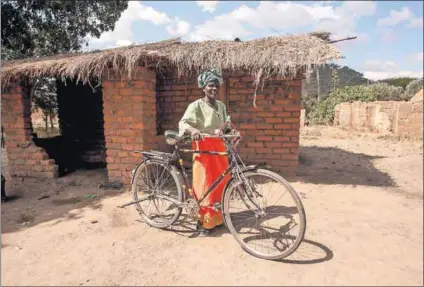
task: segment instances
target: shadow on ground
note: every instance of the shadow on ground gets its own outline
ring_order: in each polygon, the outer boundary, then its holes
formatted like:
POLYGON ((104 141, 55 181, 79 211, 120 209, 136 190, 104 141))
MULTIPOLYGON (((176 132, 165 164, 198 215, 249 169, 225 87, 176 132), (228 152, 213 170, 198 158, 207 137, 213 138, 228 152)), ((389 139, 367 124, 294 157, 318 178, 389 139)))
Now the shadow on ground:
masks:
MULTIPOLYGON (((299 247, 293 254, 288 257, 277 261, 289 264, 297 264, 301 265, 316 264, 331 260, 334 256, 333 251, 328 247, 321 243, 308 239, 304 239, 299 247)), ((186 214, 183 214, 177 222, 172 226, 165 230, 172 232, 176 234, 190 238, 198 237, 199 235, 195 227, 195 223, 192 219, 188 218, 186 214)), ((208 237, 220 237, 225 234, 229 234, 229 231, 224 224, 215 229, 208 237)))
POLYGON ((323 244, 308 239, 304 239, 298 249, 290 256, 286 259, 281 259, 280 262, 290 264, 297 264, 301 265, 316 264, 324 262, 333 259, 334 255, 331 249, 323 244))
POLYGON ((7 195, 15 199, 1 204, 1 223, 2 233, 7 233, 16 232, 46 222, 57 220, 55 224, 68 220, 73 220, 83 217, 81 208, 88 207, 95 209, 102 209, 101 200, 110 196, 114 196, 123 191, 119 187, 107 185, 106 174, 104 170, 80 170, 59 179, 48 181, 41 181, 34 179, 26 179, 22 182, 19 182, 15 179, 6 181, 6 191, 7 195))
POLYGON ((396 186, 395 182, 388 173, 383 172, 379 170, 374 166, 373 161, 382 157, 373 156, 357 153, 348 152, 339 148, 329 147, 305 146, 300 146, 298 174, 296 181, 317 184, 331 184, 352 185, 375 186, 384 186, 391 187, 396 186))

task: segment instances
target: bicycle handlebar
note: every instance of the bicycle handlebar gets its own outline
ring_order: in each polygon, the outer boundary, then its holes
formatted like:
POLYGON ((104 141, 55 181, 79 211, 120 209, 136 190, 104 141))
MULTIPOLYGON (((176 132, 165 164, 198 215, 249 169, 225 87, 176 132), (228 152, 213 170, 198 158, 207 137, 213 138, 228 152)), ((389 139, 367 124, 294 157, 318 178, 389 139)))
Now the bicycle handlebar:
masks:
MULTIPOLYGON (((213 134, 215 135, 201 133, 202 138, 216 138, 227 139, 231 139, 232 144, 237 145, 242 138, 240 132, 236 131, 234 126, 231 122, 231 120, 230 116, 228 116, 225 122, 217 132, 217 134, 213 134), (231 127, 233 134, 223 134, 224 129, 229 125, 231 127)), ((193 139, 189 136, 183 139, 181 140, 183 141, 193 141, 193 139)))

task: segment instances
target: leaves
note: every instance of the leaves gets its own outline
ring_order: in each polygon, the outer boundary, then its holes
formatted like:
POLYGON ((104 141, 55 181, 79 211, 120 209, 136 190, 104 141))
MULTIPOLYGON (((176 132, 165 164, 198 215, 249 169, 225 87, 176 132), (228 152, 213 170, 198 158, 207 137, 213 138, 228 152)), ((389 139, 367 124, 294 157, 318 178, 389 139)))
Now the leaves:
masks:
POLYGON ((402 77, 398 78, 392 78, 380 80, 379 82, 384 83, 386 83, 393 86, 401 87, 404 89, 406 88, 409 83, 415 80, 415 78, 407 77, 402 77))
POLYGON ((74 51, 78 51, 83 45, 87 43, 86 36, 100 37, 101 33, 106 31, 113 30, 116 22, 122 13, 128 7, 128 1, 122 0, 97 1, 83 0, 51 0, 47 1, 15 0, 6 0, 1 2, 1 44, 2 48, 1 55, 3 59, 8 60, 31 57, 35 57, 46 56, 74 51))
MULTIPOLYGON (((48 56, 62 53, 78 51, 83 45, 87 43, 86 36, 100 37, 101 33, 114 29, 115 23, 128 5, 128 1, 122 0, 97 1, 85 0, 3 0, 1 4, 1 56, 3 60, 11 60, 24 58, 48 56)), ((54 118, 57 112, 56 84, 54 79, 44 78, 35 80, 31 94, 32 110, 42 109, 47 126, 47 117, 54 118)))
POLYGON ((403 88, 398 86, 393 86, 383 82, 384 83, 377 83, 367 86, 367 87, 371 93, 375 96, 378 101, 401 101, 406 99, 403 96, 403 88))
POLYGON ((403 95, 405 99, 409 100, 413 97, 422 89, 423 89, 423 78, 421 78, 413 81, 408 84, 403 95))
POLYGON ((405 99, 402 88, 391 86, 385 83, 376 83, 369 85, 361 85, 346 87, 334 90, 325 100, 312 107, 309 116, 310 122, 313 124, 330 124, 334 121, 335 108, 337 104, 345 102, 351 103, 355 101, 368 102, 394 100, 400 101, 405 99))

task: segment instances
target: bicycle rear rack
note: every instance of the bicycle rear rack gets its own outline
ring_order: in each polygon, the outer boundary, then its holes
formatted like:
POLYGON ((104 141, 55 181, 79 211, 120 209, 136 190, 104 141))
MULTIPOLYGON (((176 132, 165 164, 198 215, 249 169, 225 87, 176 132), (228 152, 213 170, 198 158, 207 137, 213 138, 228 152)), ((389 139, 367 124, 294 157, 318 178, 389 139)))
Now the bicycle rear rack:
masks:
POLYGON ((148 151, 134 151, 135 153, 139 153, 143 155, 144 158, 149 159, 167 160, 169 161, 173 159, 173 155, 169 153, 152 150, 148 151))

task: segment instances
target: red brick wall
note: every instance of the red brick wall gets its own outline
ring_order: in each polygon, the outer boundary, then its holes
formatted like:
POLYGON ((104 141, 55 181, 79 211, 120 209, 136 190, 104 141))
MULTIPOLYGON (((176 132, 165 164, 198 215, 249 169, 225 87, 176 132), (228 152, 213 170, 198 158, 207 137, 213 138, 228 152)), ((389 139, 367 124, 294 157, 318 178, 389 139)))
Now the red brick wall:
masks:
MULTIPOLYGON (((162 133, 168 129, 178 129, 178 123, 189 103, 203 96, 203 91, 196 86, 196 78, 186 79, 178 79, 169 74, 156 76, 155 72, 139 66, 131 82, 127 81, 125 76, 117 75, 107 70, 103 77, 103 106, 106 158, 109 180, 129 184, 131 171, 140 160, 142 155, 133 152, 136 150, 166 149, 162 133)), ((257 92, 257 109, 252 106, 254 90, 252 77, 246 76, 227 76, 221 92, 221 100, 225 103, 235 125, 243 133, 244 138, 239 147, 242 156, 247 163, 266 162, 284 175, 293 174, 296 170, 298 162, 301 80, 270 79, 265 84, 262 91, 260 86, 257 92)), ((54 160, 50 160, 43 149, 35 147, 31 140, 32 127, 31 125, 28 89, 22 88, 15 82, 9 92, 2 94, 2 123, 5 129, 7 150, 10 166, 11 175, 20 176, 51 177, 57 176, 57 167, 54 160)))
POLYGON ((171 74, 158 76, 156 89, 157 93, 158 125, 158 134, 162 134, 167 130, 178 130, 178 123, 182 117, 189 103, 190 103, 200 98, 204 95, 202 90, 198 88, 197 83, 195 78, 183 78, 179 79, 171 74))
POLYGON ((228 111, 239 130, 245 135, 240 145, 240 152, 243 159, 250 163, 255 163, 266 162, 276 170, 285 175, 291 175, 296 172, 298 161, 299 138, 301 99, 301 79, 287 80, 274 78, 267 81, 262 88, 261 84, 257 91, 256 104, 258 108, 252 106, 254 91, 252 77, 247 76, 229 78, 229 104, 227 108, 228 111))
MULTIPOLYGON (((274 169, 286 175, 295 174, 298 164, 299 135, 301 102, 301 79, 287 80, 274 78, 265 82, 264 87, 260 86, 257 91, 257 108, 253 108, 253 78, 249 76, 226 76, 222 88, 220 98, 227 106, 227 110, 237 128, 243 133, 244 137, 239 146, 242 158, 248 163, 268 162, 274 169)), ((189 103, 202 97, 204 92, 196 86, 196 78, 186 79, 178 79, 170 74, 157 77, 157 102, 159 123, 158 132, 163 134, 166 129, 178 130, 178 123, 189 103)))
POLYGON ((131 171, 140 160, 142 156, 133 150, 147 150, 156 148, 157 137, 156 136, 156 99, 155 94, 156 76, 155 72, 142 67, 139 67, 135 76, 131 82, 127 82, 125 76, 114 75, 113 72, 106 72, 102 82, 103 88, 103 104, 104 124, 106 148, 106 158, 109 181, 115 181, 129 184, 130 181, 131 171))
POLYGON ((13 177, 26 177, 49 178, 54 178, 58 176, 58 167, 53 160, 49 159, 47 154, 42 147, 36 147, 32 140, 32 129, 29 94, 30 90, 21 80, 15 78, 1 95, 2 101, 2 115, 1 117, 5 135, 5 142, 8 160, 9 175, 13 177))

